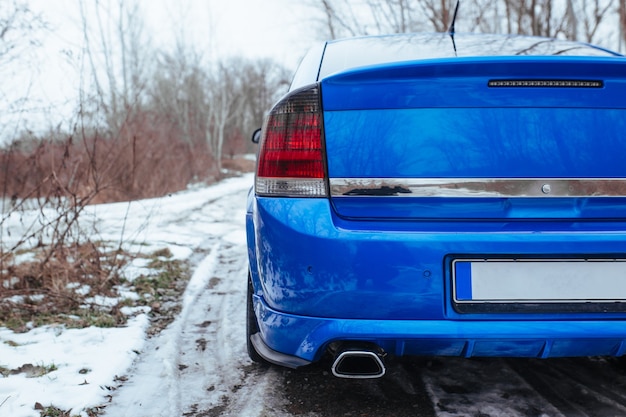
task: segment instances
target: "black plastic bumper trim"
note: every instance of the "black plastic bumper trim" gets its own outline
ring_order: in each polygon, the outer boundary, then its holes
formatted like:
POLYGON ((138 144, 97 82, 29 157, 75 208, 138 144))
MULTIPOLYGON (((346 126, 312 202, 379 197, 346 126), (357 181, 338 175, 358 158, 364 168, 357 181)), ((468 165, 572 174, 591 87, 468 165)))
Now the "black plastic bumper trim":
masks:
POLYGON ((289 368, 296 369, 309 365, 311 362, 301 358, 278 352, 272 349, 264 342, 259 333, 255 333, 249 337, 257 353, 264 359, 269 362, 280 366, 284 366, 289 368))

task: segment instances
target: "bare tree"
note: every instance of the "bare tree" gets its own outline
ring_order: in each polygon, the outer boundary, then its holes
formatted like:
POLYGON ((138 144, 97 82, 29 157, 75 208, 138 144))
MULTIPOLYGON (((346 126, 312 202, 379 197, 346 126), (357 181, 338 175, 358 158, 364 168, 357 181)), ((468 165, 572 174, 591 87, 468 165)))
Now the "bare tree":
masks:
POLYGON ((221 161, 226 133, 227 127, 244 108, 244 98, 235 92, 242 90, 242 79, 231 70, 238 67, 238 61, 218 63, 214 72, 212 81, 210 84, 209 96, 210 104, 208 116, 208 128, 206 132, 206 141, 213 155, 216 166, 221 172, 221 161))
MULTIPOLYGON (((359 34, 367 34, 367 29, 355 17, 351 12, 350 5, 347 0, 319 0, 319 4, 322 10, 324 18, 324 25, 327 31, 329 38, 334 39, 344 36, 355 36, 359 34)), ((318 0, 313 0, 312 4, 315 8, 318 4, 318 0)))
POLYGON ((426 15, 434 31, 440 32, 444 32, 448 30, 451 24, 453 12, 455 6, 448 1, 444 0, 419 0, 418 2, 425 15, 426 15))
POLYGON ((207 120, 206 115, 208 106, 207 73, 203 66, 201 57, 193 51, 185 48, 180 43, 174 53, 163 53, 158 60, 158 64, 154 71, 148 91, 149 95, 148 104, 161 115, 175 125, 180 133, 180 138, 186 143, 204 142, 204 133, 207 128, 207 120))
POLYGON ((333 39, 345 36, 352 36, 388 33, 400 33, 420 30, 424 28, 424 24, 417 17, 423 10, 418 3, 410 0, 389 0, 385 1, 369 0, 354 1, 346 0, 310 0, 310 5, 322 13, 322 22, 328 37, 333 39))
POLYGON ((19 129, 23 129, 27 113, 37 105, 31 96, 33 78, 37 76, 38 68, 33 63, 42 40, 45 35, 47 27, 46 23, 42 17, 31 10, 27 2, 22 0, 6 0, 0 8, 0 77, 6 82, 0 83, 0 142, 8 143, 19 134, 19 129))
POLYGON ((604 21, 608 17, 614 5, 614 0, 601 0, 583 1, 579 0, 578 9, 575 14, 579 16, 582 24, 582 32, 579 39, 588 42, 596 42, 598 39, 598 31, 604 21))
MULTIPOLYGON (((146 87, 150 65, 154 60, 154 55, 145 34, 141 10, 137 1, 109 0, 97 0, 93 3, 79 1, 85 56, 91 81, 96 92, 92 97, 105 120, 106 125, 111 129, 114 136, 120 133, 127 118, 134 108, 139 104, 146 87)), ((88 85, 83 89, 89 89, 88 85)))
MULTIPOLYGON (((457 30, 465 32, 482 32, 515 34, 554 37, 591 42, 610 48, 619 49, 619 45, 614 45, 610 43, 620 39, 626 40, 626 9, 625 0, 619 0, 619 5, 613 0, 471 0, 462 2, 457 21, 457 30), (613 29, 616 20, 619 20, 620 33, 617 37, 613 29)), ((444 32, 449 29, 456 0, 386 0, 380 1, 370 0, 352 1, 348 4, 348 0, 309 0, 309 4, 319 12, 322 19, 324 31, 330 38, 358 35, 393 33, 416 31, 431 31, 444 32)))
POLYGON ((620 45, 619 49, 621 52, 623 44, 626 40, 626 0, 619 0, 619 8, 618 12, 619 18, 619 30, 620 34, 619 39, 619 45, 620 45))
POLYGON ((286 92, 290 82, 291 75, 284 67, 269 59, 256 60, 244 61, 239 69, 239 76, 241 79, 241 91, 235 93, 242 95, 244 104, 242 110, 233 122, 233 127, 242 131, 244 135, 249 137, 255 129, 261 127, 266 112, 271 106, 275 102, 286 92))
POLYGON ((32 12, 26 1, 12 0, 14 1, 5 1, 2 8, 0 8, 0 68, 5 68, 9 65, 29 54, 29 50, 32 50, 33 46, 40 46, 39 36, 41 36, 40 29, 46 27, 42 17, 32 12))

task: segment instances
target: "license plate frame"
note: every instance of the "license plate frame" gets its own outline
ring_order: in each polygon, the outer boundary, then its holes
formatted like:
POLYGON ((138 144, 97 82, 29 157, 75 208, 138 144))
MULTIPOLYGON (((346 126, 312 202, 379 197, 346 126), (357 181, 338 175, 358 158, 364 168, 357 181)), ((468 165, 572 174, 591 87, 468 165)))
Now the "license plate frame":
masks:
POLYGON ((456 311, 465 313, 476 312, 510 312, 529 311, 578 312, 616 312, 626 311, 626 259, 618 258, 504 258, 500 257, 470 258, 457 257, 452 260, 452 301, 456 311))

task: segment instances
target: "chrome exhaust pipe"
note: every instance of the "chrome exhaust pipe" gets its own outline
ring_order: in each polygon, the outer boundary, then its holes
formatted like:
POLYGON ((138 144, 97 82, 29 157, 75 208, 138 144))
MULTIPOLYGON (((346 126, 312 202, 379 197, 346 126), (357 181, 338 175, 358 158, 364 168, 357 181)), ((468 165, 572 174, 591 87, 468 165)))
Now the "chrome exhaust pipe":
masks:
POLYGON ((342 350, 336 357, 332 365, 331 370, 333 375, 340 378, 359 379, 367 379, 380 378, 385 374, 386 370, 383 360, 385 353, 380 348, 374 349, 365 349, 356 347, 351 349, 350 348, 342 350))

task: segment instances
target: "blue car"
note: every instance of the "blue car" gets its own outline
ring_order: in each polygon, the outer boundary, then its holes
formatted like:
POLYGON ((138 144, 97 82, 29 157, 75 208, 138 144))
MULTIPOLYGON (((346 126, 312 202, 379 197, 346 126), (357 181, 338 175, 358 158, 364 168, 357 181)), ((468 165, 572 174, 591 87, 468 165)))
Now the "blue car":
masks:
POLYGON ((262 128, 254 187, 249 194, 246 219, 249 263, 247 331, 250 358, 297 369, 330 356, 333 375, 346 378, 375 378, 384 375, 387 358, 409 355, 476 357, 527 357, 540 358, 599 355, 618 356, 626 354, 626 60, 622 55, 591 45, 546 38, 494 35, 453 35, 442 33, 353 38, 328 42, 308 52, 296 73, 289 92, 271 109, 262 128))

